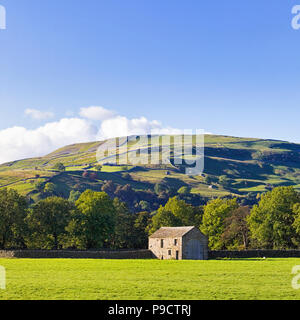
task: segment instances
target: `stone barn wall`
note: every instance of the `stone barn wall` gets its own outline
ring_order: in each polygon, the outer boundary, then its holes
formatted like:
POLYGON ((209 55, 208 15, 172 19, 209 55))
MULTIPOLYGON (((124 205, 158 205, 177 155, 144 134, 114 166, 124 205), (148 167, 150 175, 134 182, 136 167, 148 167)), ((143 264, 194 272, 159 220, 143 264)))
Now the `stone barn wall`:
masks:
POLYGON ((178 251, 178 259, 181 260, 182 258, 182 239, 183 238, 180 237, 176 238, 163 238, 165 239, 157 238, 149 238, 149 248, 153 253, 156 258, 166 260, 176 260, 176 251, 178 251), (163 248, 161 248, 161 240, 163 240, 163 248), (177 240, 177 244, 175 244, 175 239, 177 240))
POLYGON ((183 259, 187 259, 188 255, 188 244, 190 240, 198 240, 201 244, 203 247, 203 259, 206 260, 208 259, 208 241, 207 237, 202 234, 199 230, 195 228, 183 236, 183 250, 182 248, 183 254, 183 259))

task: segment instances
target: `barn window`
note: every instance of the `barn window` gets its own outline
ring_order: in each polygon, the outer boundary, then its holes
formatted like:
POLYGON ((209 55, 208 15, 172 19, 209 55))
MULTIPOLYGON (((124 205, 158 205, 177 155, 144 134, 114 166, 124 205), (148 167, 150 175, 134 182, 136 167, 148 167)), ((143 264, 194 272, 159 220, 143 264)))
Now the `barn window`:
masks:
POLYGON ((178 242, 177 239, 174 239, 174 244, 176 247, 178 242))
POLYGON ((164 246, 164 241, 165 240, 161 239, 161 248, 165 247, 164 246))
POLYGON ((168 250, 168 254, 170 257, 172 253, 171 250, 168 250))

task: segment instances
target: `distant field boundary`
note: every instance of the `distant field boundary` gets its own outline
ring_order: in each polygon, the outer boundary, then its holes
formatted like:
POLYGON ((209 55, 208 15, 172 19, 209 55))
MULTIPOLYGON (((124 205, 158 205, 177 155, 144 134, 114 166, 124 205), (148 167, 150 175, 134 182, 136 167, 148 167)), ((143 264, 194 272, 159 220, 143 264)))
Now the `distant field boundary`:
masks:
MULTIPOLYGON (((109 250, 95 251, 97 250, 91 251, 63 250, 0 250, 0 258, 9 258, 54 259, 156 259, 150 250, 125 250, 113 251, 109 250)), ((208 251, 208 259, 233 258, 239 259, 240 258, 264 258, 262 257, 271 258, 300 258, 300 250, 246 250, 244 251, 208 251)))
POLYGON ((208 258, 210 259, 225 258, 264 258, 262 257, 271 258, 292 258, 292 257, 296 258, 300 258, 300 250, 256 250, 234 251, 227 251, 223 250, 225 251, 209 251, 208 254, 208 258))
POLYGON ((79 259, 152 259, 153 255, 151 251, 147 250, 131 250, 109 251, 86 251, 64 250, 0 250, 0 258, 21 258, 44 259, 42 258, 51 259, 51 258, 58 259, 62 258, 79 259))

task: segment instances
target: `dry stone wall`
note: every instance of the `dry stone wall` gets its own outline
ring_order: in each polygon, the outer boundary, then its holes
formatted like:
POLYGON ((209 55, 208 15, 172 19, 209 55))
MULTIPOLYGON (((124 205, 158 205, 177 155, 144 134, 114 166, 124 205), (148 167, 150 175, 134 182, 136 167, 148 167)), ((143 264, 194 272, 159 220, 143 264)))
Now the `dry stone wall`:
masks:
POLYGON ((56 250, 2 250, 0 253, 0 258, 60 258, 83 259, 149 259, 153 258, 152 252, 148 250, 144 250, 112 251, 90 251, 56 250))

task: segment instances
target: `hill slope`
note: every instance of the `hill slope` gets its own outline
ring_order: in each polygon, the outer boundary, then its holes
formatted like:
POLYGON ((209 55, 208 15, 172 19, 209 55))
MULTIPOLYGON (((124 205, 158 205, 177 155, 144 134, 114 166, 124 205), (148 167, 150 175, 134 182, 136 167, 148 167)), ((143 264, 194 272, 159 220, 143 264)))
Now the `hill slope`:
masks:
POLYGON ((205 163, 204 176, 187 176, 182 167, 176 167, 171 165, 141 166, 103 166, 101 172, 97 171, 96 150, 104 142, 96 142, 71 145, 60 149, 44 157, 15 161, 0 166, 0 187, 14 188, 24 195, 29 195, 34 199, 37 194, 36 187, 36 181, 47 182, 51 181, 57 185, 61 193, 67 197, 71 190, 90 188, 99 191, 105 180, 111 180, 120 185, 130 184, 134 189, 139 190, 153 189, 154 184, 163 180, 176 189, 186 185, 192 188, 192 193, 198 193, 205 197, 224 196, 230 194, 244 195, 250 192, 263 192, 274 186, 287 185, 293 185, 300 190, 300 145, 282 141, 257 139, 249 139, 224 136, 205 135, 205 163), (53 170, 53 166, 61 161, 66 167, 66 172, 58 172, 53 170), (226 184, 219 182, 219 177, 224 175, 228 176, 226 184), (86 171, 94 172, 93 176, 82 173, 86 171), (124 175, 126 171, 131 175, 124 175))

